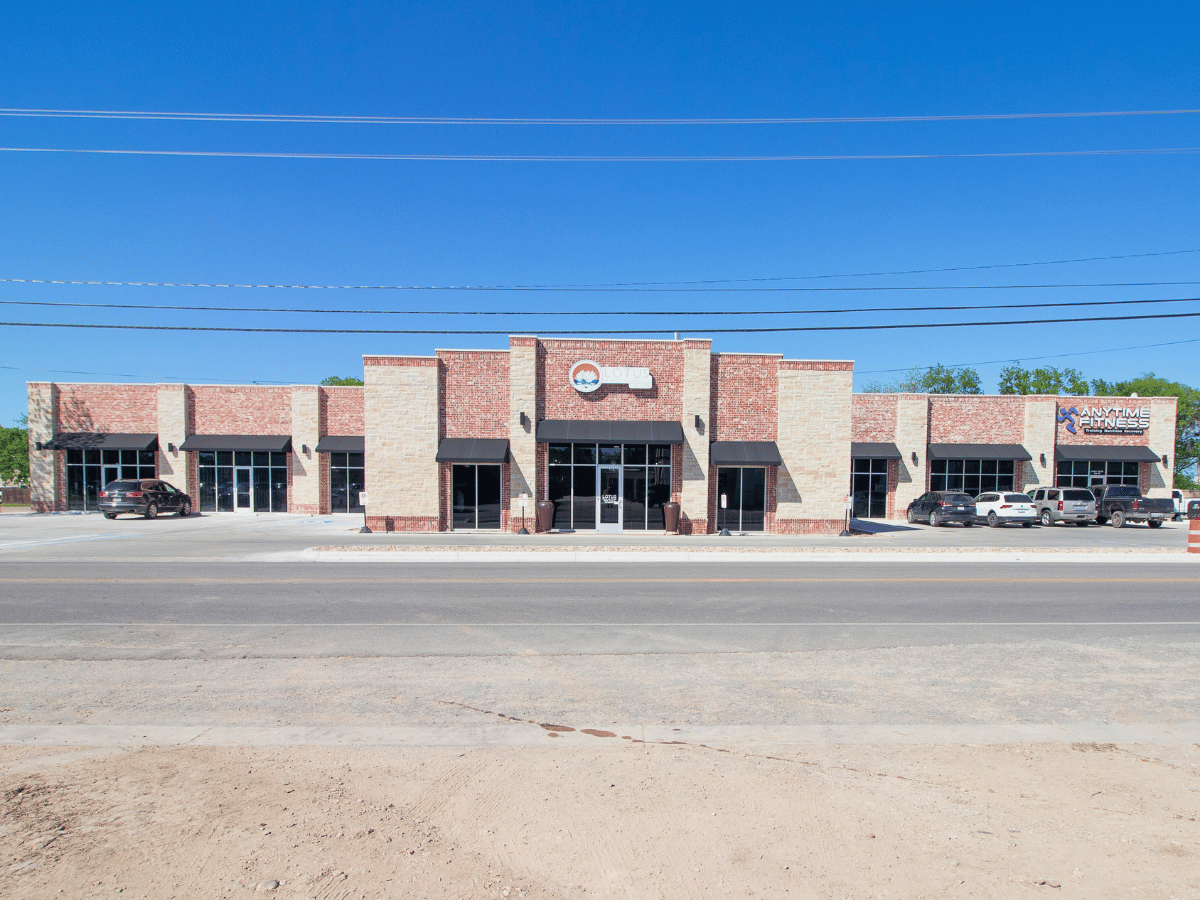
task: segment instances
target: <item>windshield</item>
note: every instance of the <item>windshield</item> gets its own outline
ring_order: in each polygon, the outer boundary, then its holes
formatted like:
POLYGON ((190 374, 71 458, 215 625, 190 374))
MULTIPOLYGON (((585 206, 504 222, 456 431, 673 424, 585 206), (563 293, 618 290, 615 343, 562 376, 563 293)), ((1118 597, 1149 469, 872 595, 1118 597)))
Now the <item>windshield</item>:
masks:
POLYGON ((1107 487, 1106 496, 1111 498, 1130 497, 1141 497, 1140 489, 1133 486, 1111 485, 1107 487))
POLYGON ((1063 499, 1070 501, 1091 501, 1095 499, 1089 491, 1077 490, 1063 490, 1063 499))
POLYGON ((107 484, 106 491, 119 491, 123 492, 140 490, 140 482, 134 481, 117 481, 107 484))
POLYGON ((958 493, 954 494, 948 494, 944 495, 944 502, 958 504, 971 504, 975 502, 969 495, 958 493))

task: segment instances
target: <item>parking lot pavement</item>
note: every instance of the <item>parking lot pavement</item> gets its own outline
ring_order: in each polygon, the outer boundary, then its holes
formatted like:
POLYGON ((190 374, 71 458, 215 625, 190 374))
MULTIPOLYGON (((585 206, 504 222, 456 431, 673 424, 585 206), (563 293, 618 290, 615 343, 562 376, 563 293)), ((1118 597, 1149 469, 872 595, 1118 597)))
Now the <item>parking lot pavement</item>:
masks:
POLYGON ((855 521, 854 527, 873 532, 845 536, 740 534, 729 537, 635 533, 612 535, 588 533, 519 535, 495 533, 358 533, 362 520, 357 516, 305 516, 288 514, 163 516, 153 520, 127 516, 110 522, 98 514, 25 514, 0 517, 0 556, 78 561, 110 559, 201 560, 205 559, 278 560, 283 553, 295 555, 314 547, 395 547, 445 549, 630 549, 789 551, 993 552, 999 550, 1021 551, 1104 552, 1124 554, 1186 552, 1188 521, 1168 522, 1158 529, 1132 524, 1118 530, 1105 525, 1082 528, 1061 525, 1048 528, 931 526, 855 521))

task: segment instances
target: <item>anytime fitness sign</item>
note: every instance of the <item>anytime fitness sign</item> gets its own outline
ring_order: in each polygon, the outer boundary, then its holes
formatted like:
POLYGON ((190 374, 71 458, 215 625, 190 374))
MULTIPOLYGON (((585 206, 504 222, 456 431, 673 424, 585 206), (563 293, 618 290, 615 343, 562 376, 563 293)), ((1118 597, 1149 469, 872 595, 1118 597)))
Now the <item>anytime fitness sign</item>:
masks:
POLYGON ((595 391, 603 384, 623 384, 634 390, 647 390, 653 388, 653 378, 648 368, 628 367, 611 367, 601 366, 591 360, 581 360, 572 365, 568 375, 571 384, 579 393, 589 393, 595 391))
POLYGON ((1058 408, 1057 423, 1066 423, 1067 430, 1073 434, 1077 433, 1077 428, 1090 435, 1143 435, 1150 425, 1150 407, 1131 408, 1127 407, 1095 407, 1083 406, 1079 408, 1073 406, 1058 408))

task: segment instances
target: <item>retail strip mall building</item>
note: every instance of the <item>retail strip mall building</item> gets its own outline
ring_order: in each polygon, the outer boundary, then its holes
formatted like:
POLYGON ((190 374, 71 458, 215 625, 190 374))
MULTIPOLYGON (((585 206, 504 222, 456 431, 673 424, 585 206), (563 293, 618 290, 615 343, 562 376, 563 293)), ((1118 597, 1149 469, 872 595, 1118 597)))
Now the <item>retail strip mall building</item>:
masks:
POLYGON ((28 384, 32 500, 37 510, 96 509, 98 491, 115 479, 156 477, 187 491, 202 512, 363 513, 376 531, 517 530, 525 496, 527 527, 534 529, 536 501, 554 502, 554 530, 662 531, 666 502, 680 503, 679 530, 689 534, 719 530, 836 534, 843 526, 848 496, 856 518, 903 518, 909 502, 929 490, 1029 490, 1038 485, 1138 484, 1148 495, 1170 495, 1176 406, 1175 398, 852 394, 852 361, 787 360, 776 354, 714 353, 708 340, 640 341, 549 340, 513 335, 508 350, 442 350, 431 356, 365 356, 364 387, 63 384, 28 384))

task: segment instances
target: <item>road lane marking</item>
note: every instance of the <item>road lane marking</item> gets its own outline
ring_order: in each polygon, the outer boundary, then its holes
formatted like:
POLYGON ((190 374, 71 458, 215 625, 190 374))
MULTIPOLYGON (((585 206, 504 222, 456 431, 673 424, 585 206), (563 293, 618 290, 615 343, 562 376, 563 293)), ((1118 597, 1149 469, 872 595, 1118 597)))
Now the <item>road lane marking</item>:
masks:
POLYGON ((982 583, 1009 584, 1199 584, 1199 575, 1192 577, 979 577, 763 577, 609 578, 586 577, 544 578, 531 577, 513 578, 354 578, 350 577, 304 578, 195 577, 191 576, 140 578, 123 577, 113 578, 90 577, 86 578, 2 577, 0 583, 19 584, 88 584, 255 585, 279 584, 288 585, 311 584, 333 585, 354 584, 472 585, 483 584, 717 584, 888 584, 923 583, 972 584, 982 583))

